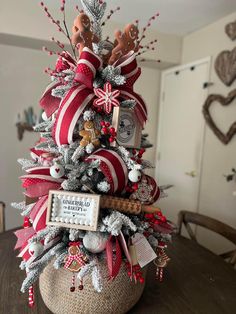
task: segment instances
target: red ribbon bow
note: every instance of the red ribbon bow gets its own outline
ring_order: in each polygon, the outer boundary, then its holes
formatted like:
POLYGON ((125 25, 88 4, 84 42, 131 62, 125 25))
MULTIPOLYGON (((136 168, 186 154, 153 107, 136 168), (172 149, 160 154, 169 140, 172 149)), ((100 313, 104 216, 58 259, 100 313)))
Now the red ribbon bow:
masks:
MULTIPOLYGON (((69 90, 62 101, 58 98, 51 95, 52 90, 62 83, 53 83, 48 86, 39 103, 49 117, 54 112, 59 108, 54 126, 53 135, 54 139, 58 146, 65 144, 71 143, 73 139, 73 131, 78 120, 89 103, 94 100, 95 96, 93 89, 93 80, 96 74, 96 71, 102 67, 102 59, 85 46, 77 64, 75 60, 67 53, 64 54, 57 63, 57 69, 58 71, 62 70, 69 65, 75 70, 74 86, 69 90)), ((133 85, 140 75, 141 71, 137 64, 135 52, 131 52, 123 57, 114 64, 115 67, 120 68, 121 75, 125 76, 126 80, 125 84, 116 88, 120 90, 120 98, 125 99, 133 99, 136 101, 135 112, 142 126, 143 126, 147 119, 147 109, 142 97, 133 91, 133 85)))

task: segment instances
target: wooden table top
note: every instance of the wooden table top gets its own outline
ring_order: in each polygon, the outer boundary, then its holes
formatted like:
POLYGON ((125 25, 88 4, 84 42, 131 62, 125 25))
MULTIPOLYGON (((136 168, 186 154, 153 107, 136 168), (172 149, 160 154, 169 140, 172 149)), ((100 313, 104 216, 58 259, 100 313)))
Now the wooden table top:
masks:
MULTIPOLYGON (((157 282, 154 277, 155 272, 154 265, 150 266, 146 286, 143 295, 138 303, 129 313, 134 314, 213 314, 235 313, 236 309, 236 271, 229 265, 220 258, 194 242, 182 237, 174 237, 173 244, 169 245, 168 254, 172 258, 165 273, 164 283, 157 282)), ((27 314, 31 313, 44 314, 51 314, 44 304, 37 288, 35 292, 36 304, 33 310, 29 309, 27 305, 27 294, 20 294, 20 287, 25 275, 18 267, 20 260, 15 257, 16 253, 13 250, 16 239, 12 232, 8 231, 0 235, 0 314, 27 314)))

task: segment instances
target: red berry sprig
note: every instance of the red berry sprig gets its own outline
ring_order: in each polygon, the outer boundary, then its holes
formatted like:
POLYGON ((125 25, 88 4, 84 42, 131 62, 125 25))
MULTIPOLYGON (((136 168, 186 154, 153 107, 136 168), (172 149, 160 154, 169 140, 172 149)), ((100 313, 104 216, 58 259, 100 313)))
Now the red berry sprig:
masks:
POLYGON ((142 275, 141 267, 138 264, 133 266, 131 272, 131 265, 128 261, 127 263, 126 261, 127 273, 131 281, 134 279, 135 282, 139 281, 142 284, 144 284, 145 280, 142 275))
POLYGON ((130 158, 140 164, 142 163, 142 157, 146 150, 143 148, 142 148, 139 150, 133 149, 132 151, 133 157, 130 158))
POLYGON ((146 213, 145 215, 145 219, 147 220, 151 227, 153 227, 155 225, 160 225, 167 222, 167 221, 166 217, 162 214, 162 212, 158 211, 160 212, 154 213, 156 214, 152 213, 146 213))
POLYGON ((114 142, 116 138, 117 133, 116 132, 114 127, 112 127, 110 123, 105 121, 101 121, 100 123, 102 127, 101 132, 104 135, 109 135, 109 139, 108 139, 110 143, 114 142))

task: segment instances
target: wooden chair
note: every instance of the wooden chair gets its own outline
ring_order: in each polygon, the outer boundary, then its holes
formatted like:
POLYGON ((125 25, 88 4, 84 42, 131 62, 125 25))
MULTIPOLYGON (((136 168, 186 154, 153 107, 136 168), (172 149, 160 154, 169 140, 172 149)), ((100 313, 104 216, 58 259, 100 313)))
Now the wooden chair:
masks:
MULTIPOLYGON (((223 223, 217 220, 204 215, 192 212, 186 211, 180 211, 178 217, 178 230, 177 232, 180 236, 181 232, 183 223, 191 239, 192 240, 197 242, 196 236, 195 235, 192 229, 189 224, 190 223, 206 228, 219 234, 230 241, 231 242, 236 245, 236 230, 230 226, 223 223)), ((236 265, 236 247, 235 250, 221 254, 219 255, 223 258, 228 262, 234 266, 236 265)))
POLYGON ((0 233, 4 232, 5 230, 5 203, 4 203, 0 201, 0 233))

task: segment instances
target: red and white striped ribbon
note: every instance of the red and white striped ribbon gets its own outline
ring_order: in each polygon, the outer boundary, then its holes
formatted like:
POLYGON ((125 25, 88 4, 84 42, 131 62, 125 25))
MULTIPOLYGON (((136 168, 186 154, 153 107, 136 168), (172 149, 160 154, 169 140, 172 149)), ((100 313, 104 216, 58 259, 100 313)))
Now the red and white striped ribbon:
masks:
POLYGON ((124 85, 122 86, 126 87, 133 88, 133 86, 136 81, 140 75, 141 74, 141 70, 138 66, 136 58, 136 53, 135 55, 134 51, 130 51, 128 54, 120 58, 114 65, 116 68, 120 68, 121 74, 122 75, 126 78, 126 81, 124 85))
POLYGON ((100 167, 103 173, 107 179, 111 186, 110 192, 111 194, 116 193, 121 193, 125 188, 127 184, 128 180, 128 170, 123 160, 115 151, 103 149, 98 149, 98 150, 85 159, 87 160, 86 161, 90 162, 94 160, 100 160, 100 167))
POLYGON ((33 222, 33 227, 35 231, 38 231, 46 227, 46 217, 48 202, 48 197, 47 195, 40 198, 33 207, 30 214, 30 217, 33 222))
POLYGON ((102 59, 87 47, 84 47, 79 59, 74 80, 79 83, 87 86, 88 88, 92 89, 93 85, 93 80, 96 75, 96 71, 102 66, 102 59))
POLYGON ((130 88, 126 87, 119 87, 119 86, 116 88, 120 90, 120 96, 125 99, 131 99, 135 100, 136 104, 134 109, 137 116, 143 128, 144 126, 144 125, 147 120, 147 109, 144 101, 142 97, 136 93, 130 88))
POLYGON ((42 107, 45 112, 47 117, 50 117, 58 108, 61 101, 61 99, 57 97, 52 96, 52 90, 56 88, 58 86, 62 84, 54 81, 48 85, 41 98, 39 102, 40 106, 42 107))
POLYGON ((53 135, 55 141, 58 146, 65 144, 71 143, 73 138, 73 132, 77 121, 90 101, 94 98, 94 94, 92 90, 90 90, 84 85, 76 86, 71 88, 61 103, 60 108, 57 115, 56 121, 54 126, 53 135))

